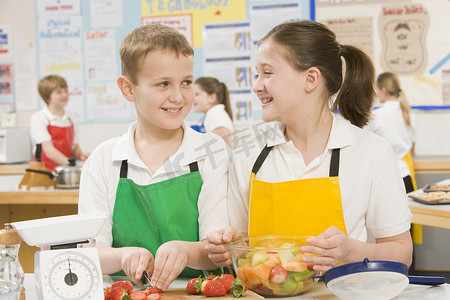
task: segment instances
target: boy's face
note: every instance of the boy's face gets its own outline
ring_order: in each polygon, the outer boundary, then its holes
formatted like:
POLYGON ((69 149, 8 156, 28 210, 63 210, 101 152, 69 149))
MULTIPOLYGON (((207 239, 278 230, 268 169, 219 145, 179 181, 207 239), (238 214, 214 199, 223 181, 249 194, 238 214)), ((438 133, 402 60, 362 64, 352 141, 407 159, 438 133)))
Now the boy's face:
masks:
POLYGON ((152 51, 147 54, 142 62, 141 69, 137 77, 138 84, 133 86, 133 91, 135 99, 135 104, 138 120, 142 120, 148 125, 157 127, 158 129, 171 130, 178 129, 187 115, 190 111, 194 97, 193 88, 193 69, 194 61, 192 56, 187 57, 182 55, 178 56, 170 52, 152 51))
POLYGON ((48 101, 48 105, 50 105, 54 107, 62 108, 67 105, 69 97, 68 90, 65 88, 61 87, 57 88, 52 92, 48 101))

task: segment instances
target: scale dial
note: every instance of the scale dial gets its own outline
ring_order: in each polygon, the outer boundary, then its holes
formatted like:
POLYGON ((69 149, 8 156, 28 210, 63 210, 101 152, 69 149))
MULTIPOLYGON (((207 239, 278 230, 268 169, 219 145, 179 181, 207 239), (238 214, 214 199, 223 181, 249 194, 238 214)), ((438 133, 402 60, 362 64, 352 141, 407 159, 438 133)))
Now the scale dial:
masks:
POLYGON ((65 250, 51 258, 46 264, 45 268, 41 268, 42 274, 42 288, 45 299, 88 299, 96 299, 95 295, 98 295, 98 290, 102 290, 102 282, 101 273, 98 272, 98 265, 91 258, 80 251, 80 248, 75 250, 65 250))

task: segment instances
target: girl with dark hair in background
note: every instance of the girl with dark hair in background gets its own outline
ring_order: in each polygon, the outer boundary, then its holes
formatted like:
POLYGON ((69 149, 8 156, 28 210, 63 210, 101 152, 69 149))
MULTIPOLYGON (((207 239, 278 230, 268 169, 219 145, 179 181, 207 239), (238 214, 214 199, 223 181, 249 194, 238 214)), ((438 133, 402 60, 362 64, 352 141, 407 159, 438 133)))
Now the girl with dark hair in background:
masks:
POLYGON ((206 113, 200 124, 192 126, 192 128, 200 132, 211 132, 221 136, 231 147, 231 134, 233 130, 232 114, 230 105, 229 92, 226 84, 213 77, 199 77, 194 84, 194 99, 193 108, 195 112, 206 113))

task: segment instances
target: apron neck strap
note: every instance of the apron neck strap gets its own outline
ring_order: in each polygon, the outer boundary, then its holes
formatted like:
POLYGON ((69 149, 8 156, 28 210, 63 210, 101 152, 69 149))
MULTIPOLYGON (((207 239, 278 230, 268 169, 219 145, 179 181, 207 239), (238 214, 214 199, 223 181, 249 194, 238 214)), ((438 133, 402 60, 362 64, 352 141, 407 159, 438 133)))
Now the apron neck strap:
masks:
POLYGON ((121 164, 120 173, 120 178, 127 178, 128 169, 128 165, 127 160, 123 160, 121 164))
POLYGON ((339 169, 340 153, 340 149, 338 148, 336 149, 332 149, 332 153, 331 160, 330 164, 329 177, 338 177, 339 173, 339 169))
MULTIPOLYGON (((128 169, 128 165, 127 160, 123 160, 121 164, 120 173, 120 178, 127 178, 128 169)), ((197 162, 193 162, 189 164, 190 173, 199 171, 198 164, 197 162)))
POLYGON ((252 169, 252 173, 256 174, 259 170, 263 163, 273 147, 274 146, 270 146, 270 147, 266 144, 256 160, 254 165, 252 169))
POLYGON ((194 172, 195 172, 199 171, 198 164, 197 162, 193 162, 189 164, 189 168, 191 173, 194 172))

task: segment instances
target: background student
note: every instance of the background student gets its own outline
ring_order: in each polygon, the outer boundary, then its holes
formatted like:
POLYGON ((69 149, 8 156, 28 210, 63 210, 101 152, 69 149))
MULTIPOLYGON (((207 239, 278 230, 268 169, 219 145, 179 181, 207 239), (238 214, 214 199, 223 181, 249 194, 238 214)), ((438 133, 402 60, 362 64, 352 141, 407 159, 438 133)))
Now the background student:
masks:
POLYGON ((33 145, 42 144, 42 153, 41 158, 48 170, 52 172, 56 166, 68 164, 68 159, 71 157, 84 161, 88 158, 89 154, 82 151, 78 143, 78 134, 77 119, 75 115, 65 111, 65 107, 69 100, 68 86, 66 80, 62 77, 58 75, 50 75, 41 79, 38 85, 38 90, 41 97, 47 106, 32 115, 30 122, 31 137, 33 145))
POLYGON ((381 106, 373 111, 373 119, 365 128, 379 135, 388 140, 391 144, 398 161, 398 163, 407 193, 416 190, 416 187, 412 157, 415 138, 415 134, 414 121, 410 112, 410 107, 406 96, 404 92, 401 88, 399 78, 394 73, 386 72, 378 76, 376 82, 376 90, 381 106))
POLYGON ((232 113, 230 105, 229 92, 226 84, 212 77, 200 77, 195 81, 194 88, 194 99, 193 108, 195 112, 205 113, 205 115, 200 122, 200 124, 191 127, 200 132, 210 132, 220 135, 231 147, 231 134, 233 130, 232 113))
POLYGON ((336 41, 335 34, 322 24, 308 20, 281 24, 270 31, 259 43, 256 62, 257 78, 253 85, 253 90, 261 101, 263 120, 267 122, 279 121, 256 137, 234 150, 234 160, 230 168, 228 205, 231 227, 209 234, 207 250, 211 259, 218 265, 224 266, 231 263, 225 243, 240 235, 293 234, 314 236, 307 239, 308 245, 302 246, 302 251, 320 255, 303 257, 303 262, 313 265, 315 271, 325 271, 341 263, 361 261, 365 258, 397 261, 410 265, 412 255, 412 245, 410 233, 411 215, 406 201, 407 197, 391 146, 386 140, 361 128, 368 122, 375 93, 373 89, 374 67, 369 57, 358 48, 348 45, 341 45, 336 41), (343 72, 342 57, 345 61, 345 76, 343 72), (331 112, 339 110, 340 116, 331 112))
POLYGON ((176 30, 163 25, 155 24, 136 28, 121 41, 120 50, 123 75, 118 78, 117 83, 125 99, 134 103, 137 119, 123 136, 108 140, 95 149, 83 167, 80 186, 79 213, 93 213, 105 214, 109 217, 97 238, 99 254, 103 273, 110 274, 123 270, 130 278, 139 284, 144 271, 152 275, 152 284, 164 291, 177 276, 197 277, 203 273, 199 270, 215 269, 214 264, 207 258, 205 238, 208 232, 227 226, 228 220, 226 201, 227 193, 227 178, 229 163, 229 148, 221 138, 213 134, 200 134, 189 127, 184 120, 190 111, 194 97, 193 86, 193 50, 186 38, 176 30))

